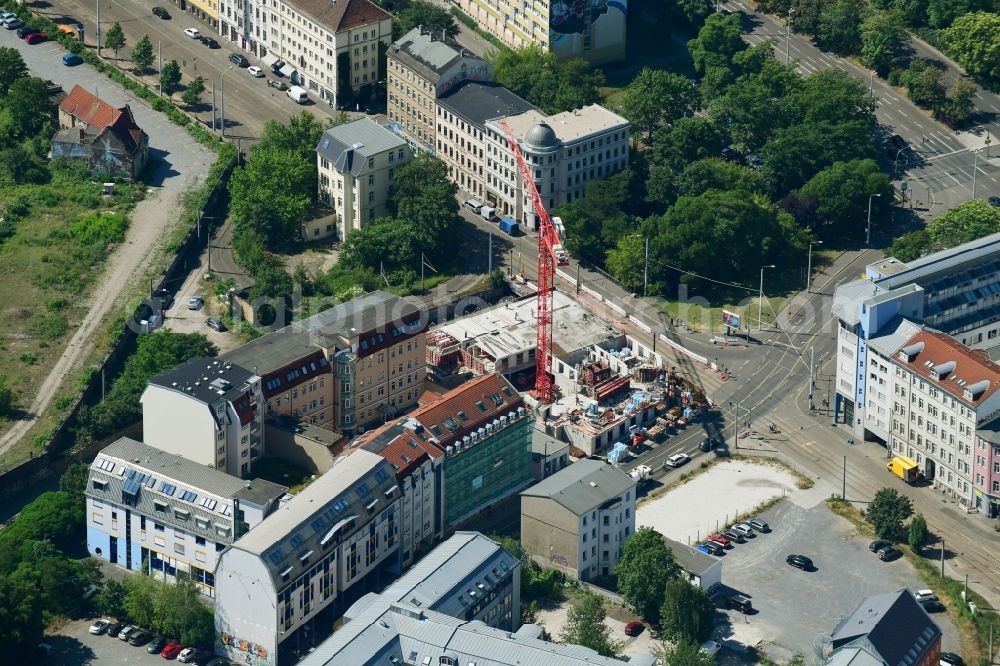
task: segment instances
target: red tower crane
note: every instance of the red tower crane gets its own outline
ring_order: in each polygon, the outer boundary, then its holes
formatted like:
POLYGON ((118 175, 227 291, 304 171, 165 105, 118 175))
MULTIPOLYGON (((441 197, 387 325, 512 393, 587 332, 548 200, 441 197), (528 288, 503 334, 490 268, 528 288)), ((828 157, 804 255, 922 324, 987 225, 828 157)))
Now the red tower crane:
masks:
POLYGON ((498 124, 502 128, 511 151, 517 163, 525 189, 529 193, 534 211, 539 221, 538 237, 537 292, 537 328, 535 397, 541 402, 547 404, 554 402, 552 353, 553 343, 552 314, 554 307, 554 270, 556 265, 568 265, 567 257, 561 250, 560 241, 546 209, 543 205, 530 167, 525 160, 514 135, 506 120, 500 120, 498 124))

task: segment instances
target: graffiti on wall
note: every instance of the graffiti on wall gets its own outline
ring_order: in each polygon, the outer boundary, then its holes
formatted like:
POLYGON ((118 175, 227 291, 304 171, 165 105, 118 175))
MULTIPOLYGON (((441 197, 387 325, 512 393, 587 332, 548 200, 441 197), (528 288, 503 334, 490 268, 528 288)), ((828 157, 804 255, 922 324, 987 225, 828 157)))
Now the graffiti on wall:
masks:
POLYGON ((236 660, 249 666, 270 666, 271 662, 268 657, 268 650, 263 646, 234 636, 226 632, 222 632, 220 638, 222 644, 228 648, 232 654, 236 651, 242 653, 235 656, 236 660))
POLYGON ((556 554, 550 557, 550 563, 558 565, 568 567, 568 560, 565 556, 556 554))
POLYGON ((488 62, 471 66, 466 63, 462 63, 459 71, 453 75, 441 80, 437 84, 437 91, 438 95, 442 95, 466 81, 492 81, 492 69, 488 62))

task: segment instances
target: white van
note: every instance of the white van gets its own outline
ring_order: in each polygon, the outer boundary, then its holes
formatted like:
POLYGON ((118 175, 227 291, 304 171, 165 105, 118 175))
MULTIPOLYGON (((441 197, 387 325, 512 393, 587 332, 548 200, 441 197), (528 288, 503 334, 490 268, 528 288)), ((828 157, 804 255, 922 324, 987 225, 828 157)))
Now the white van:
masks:
POLYGON ((302 105, 308 101, 308 93, 304 88, 297 86, 292 86, 286 92, 287 96, 297 103, 302 105))
POLYGON ((474 199, 467 199, 463 204, 466 208, 478 215, 483 207, 483 204, 478 201, 474 199))
POLYGON ((484 219, 491 222, 496 220, 495 208, 487 206, 483 206, 479 212, 480 216, 484 219))

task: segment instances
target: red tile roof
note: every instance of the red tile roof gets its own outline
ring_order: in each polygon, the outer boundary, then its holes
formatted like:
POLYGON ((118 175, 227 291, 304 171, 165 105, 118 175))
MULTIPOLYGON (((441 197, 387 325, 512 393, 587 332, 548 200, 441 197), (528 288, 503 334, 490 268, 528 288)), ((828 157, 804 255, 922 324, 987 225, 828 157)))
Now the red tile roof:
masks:
POLYGON ((358 437, 347 450, 348 454, 363 448, 384 458, 396 468, 397 479, 405 478, 429 458, 434 459, 443 455, 444 451, 431 442, 423 439, 407 425, 408 417, 384 425, 358 437))
POLYGON ((347 0, 348 4, 338 26, 338 31, 348 30, 379 22, 379 21, 391 18, 390 14, 368 0, 347 0))
POLYGON ((488 374, 473 379, 445 394, 438 400, 416 410, 410 416, 418 420, 433 437, 437 439, 439 446, 443 447, 489 422, 523 406, 523 400, 514 387, 501 374, 488 374))
POLYGON ((118 109, 100 99, 77 83, 69 94, 60 105, 60 109, 76 118, 89 126, 102 130, 108 126, 114 124, 122 114, 123 109, 118 109))
POLYGON ((360 27, 391 18, 391 15, 368 0, 289 0, 290 4, 295 8, 308 15, 325 28, 335 33, 360 27))
POLYGON ((894 358, 897 363, 969 406, 976 407, 1000 388, 1000 366, 989 359, 985 351, 967 347, 948 335, 934 331, 924 330, 914 336, 904 344, 894 358), (974 399, 966 396, 966 390, 984 381, 984 388, 974 399))

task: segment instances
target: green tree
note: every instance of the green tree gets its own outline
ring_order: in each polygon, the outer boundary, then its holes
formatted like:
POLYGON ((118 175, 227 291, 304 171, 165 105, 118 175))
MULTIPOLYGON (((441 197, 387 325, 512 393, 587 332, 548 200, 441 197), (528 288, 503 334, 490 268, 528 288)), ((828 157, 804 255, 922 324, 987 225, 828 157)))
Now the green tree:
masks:
POLYGON ((162 90, 172 97, 175 87, 180 83, 181 77, 180 65, 177 61, 172 59, 165 63, 162 68, 160 74, 160 83, 162 90))
POLYGON ((15 48, 9 47, 0 47, 0 96, 6 96, 11 87, 16 80, 27 76, 28 72, 27 68, 19 52, 15 48))
POLYGON ((776 131, 760 152, 776 192, 787 192, 800 187, 821 170, 837 161, 848 161, 874 157, 874 128, 865 121, 850 121, 835 123, 824 121, 806 121, 776 131))
POLYGON ((0 573, 9 573, 17 564, 18 558, 9 547, 29 542, 49 541, 57 548, 67 550, 79 547, 84 528, 84 505, 68 492, 56 491, 44 493, 24 507, 13 524, 0 532, 0 549, 4 550, 0 568, 0 573))
MULTIPOLYGON (((820 29, 823 10, 828 6, 830 0, 797 0, 793 3, 795 11, 792 22, 792 30, 797 33, 818 36, 820 29)), ((787 17, 787 9, 785 13, 787 17)))
POLYGON ((995 12, 981 11, 966 14, 957 18, 951 27, 941 33, 941 40, 950 56, 956 59, 966 71, 973 75, 982 77, 992 82, 1000 81, 1000 15, 995 12))
POLYGON ((654 163, 679 172, 689 163, 705 158, 718 156, 722 147, 728 143, 728 137, 720 125, 709 118, 699 116, 680 119, 670 127, 661 129, 654 134, 652 155, 654 163))
POLYGON ((650 167, 645 186, 646 193, 645 201, 651 205, 657 214, 662 214, 676 198, 676 190, 675 185, 676 177, 674 171, 667 166, 654 166, 650 167))
POLYGON ((649 527, 641 527, 625 540, 621 557, 615 568, 619 590, 627 604, 649 623, 658 624, 660 611, 664 601, 664 592, 669 581, 678 577, 681 572, 672 552, 666 547, 663 535, 649 527))
MULTIPOLYGON (((713 11, 713 6, 706 0, 676 0, 677 7, 683 16, 693 27, 698 28, 702 26, 707 18, 713 11)), ((663 3, 664 7, 668 3, 663 3)))
POLYGON ((698 90, 684 76, 658 69, 643 68, 625 89, 622 104, 622 112, 630 121, 636 130, 646 132, 647 138, 651 139, 653 131, 662 125, 670 123, 697 110, 698 106, 698 90))
POLYGON ((120 50, 126 46, 126 39, 120 23, 116 21, 107 31, 104 37, 104 46, 110 49, 114 52, 116 60, 120 50))
POLYGON ((144 34, 132 49, 131 54, 131 58, 136 67, 137 71, 142 72, 151 66, 154 59, 153 52, 153 48, 148 34, 144 34))
POLYGON ((255 229, 266 239, 267 248, 274 249, 299 240, 300 228, 314 195, 315 160, 304 161, 294 152, 273 147, 257 147, 245 166, 234 171, 229 183, 230 209, 235 233, 242 233, 244 229, 255 229), (274 185, 279 173, 281 188, 274 185))
MULTIPOLYGON (((113 617, 127 617, 126 604, 128 597, 128 589, 123 582, 110 578, 105 580, 94 598, 94 604, 97 610, 103 614, 113 617)), ((151 626, 150 623, 145 626, 151 626)))
POLYGON ((204 79, 199 75, 192 80, 187 86, 181 97, 184 104, 190 107, 198 105, 201 100, 201 96, 205 90, 205 86, 204 79))
POLYGON ((822 10, 817 38, 824 47, 840 55, 851 55, 859 52, 861 45, 861 36, 860 27, 864 6, 862 0, 835 0, 822 10))
POLYGON ((605 622, 606 614, 603 601, 601 597, 589 591, 584 593, 580 603, 571 607, 567 613, 567 618, 561 636, 564 642, 580 645, 595 650, 600 655, 614 658, 620 651, 623 644, 619 641, 614 640, 605 622))
POLYGON ((443 161, 424 151, 398 170, 395 183, 390 192, 390 213, 411 225, 414 239, 418 245, 417 255, 411 255, 411 260, 419 260, 420 250, 435 259, 444 259, 452 253, 450 234, 454 231, 460 219, 458 213, 459 206, 456 198, 457 186, 449 179, 447 167, 443 161))
POLYGON ((667 583, 660 615, 662 633, 664 637, 676 641, 688 640, 701 644, 710 637, 714 628, 715 606, 705 591, 682 578, 674 578, 667 583))
POLYGON ((600 87, 604 85, 604 74, 581 59, 556 60, 553 54, 535 45, 516 50, 504 49, 494 50, 490 56, 493 67, 495 80, 548 114, 552 114, 578 108, 601 101, 600 87))
POLYGON ((397 39, 414 28, 421 26, 429 31, 439 39, 443 30, 448 38, 455 38, 459 33, 459 29, 451 13, 447 10, 437 5, 421 0, 413 0, 406 9, 397 14, 394 20, 394 38, 397 39))
POLYGON ((53 114, 46 83, 38 77, 23 77, 18 79, 11 85, 6 98, 3 102, 3 107, 9 119, 10 124, 7 129, 10 135, 17 139, 27 139, 36 135, 43 129, 51 126, 53 114))
POLYGON ((268 260, 257 266, 252 275, 254 282, 250 295, 252 299, 265 298, 277 298, 281 299, 290 297, 293 286, 292 278, 285 269, 282 260, 275 255, 269 255, 268 260))
POLYGON ((740 14, 713 13, 706 20, 697 37, 688 42, 688 49, 692 57, 695 71, 704 75, 709 67, 719 67, 729 70, 734 55, 748 48, 748 44, 743 40, 740 14))
POLYGON ((211 644, 215 628, 210 629, 212 621, 212 612, 207 608, 202 600, 202 596, 194 582, 180 572, 174 583, 159 583, 156 591, 152 625, 165 635, 176 636, 186 645, 205 647, 211 644))
POLYGON ((950 209, 930 222, 926 229, 930 242, 930 251, 936 251, 950 248, 1000 231, 1000 209, 981 199, 972 199, 964 202, 950 209))
POLYGON ((41 639, 45 625, 43 618, 43 603, 32 581, 27 581, 22 578, 10 576, 0 576, 0 583, 4 592, 0 597, 0 639, 9 655, 25 659, 28 664, 35 647, 41 639))
POLYGON ((929 538, 929 534, 926 521, 922 514, 916 514, 912 519, 908 528, 908 543, 911 549, 916 555, 920 555, 923 549, 927 545, 929 538))
POLYGON ((902 16, 896 11, 871 11, 860 27, 861 45, 861 61, 867 67, 876 71, 883 77, 887 74, 892 63, 902 52, 908 41, 908 34, 904 26, 902 16))
POLYGON ((618 239, 633 229, 632 219, 628 211, 629 203, 641 200, 641 195, 637 195, 633 182, 635 175, 629 168, 603 180, 589 182, 585 188, 585 196, 581 199, 576 199, 560 208, 558 213, 563 221, 567 232, 567 247, 572 255, 598 265, 604 262, 607 249, 617 243, 618 239))
POLYGON ((60 477, 60 491, 66 492, 70 497, 76 500, 84 501, 84 494, 87 487, 89 475, 89 467, 86 463, 72 463, 60 477))
POLYGON ((953 126, 960 126, 965 124, 970 120, 974 107, 974 98, 978 91, 976 86, 966 78, 958 77, 954 83, 939 111, 939 115, 953 126))
POLYGON ((943 81, 943 73, 939 68, 923 59, 914 59, 908 69, 901 74, 900 81, 907 89, 908 98, 917 105, 925 108, 936 109, 940 108, 946 99, 946 90, 943 81))
POLYGON ((927 22, 931 27, 940 29, 949 27, 960 17, 968 14, 979 7, 979 3, 975 0, 928 0, 927 7, 927 22))
POLYGON ((8 385, 6 376, 0 373, 0 417, 7 417, 13 412, 16 406, 17 394, 14 388, 8 385))
POLYGON ((836 162, 818 173, 801 188, 801 195, 814 196, 817 201, 817 212, 834 226, 833 233, 839 237, 857 237, 865 229, 867 222, 867 210, 870 195, 878 195, 872 202, 873 216, 880 215, 891 205, 894 193, 889 177, 881 171, 875 160, 865 159, 845 162, 836 162))
POLYGON ((912 505, 910 499, 891 488, 881 488, 875 495, 865 512, 865 517, 872 525, 879 538, 894 540, 902 533, 903 522, 912 515, 912 505))
POLYGON ((758 172, 743 165, 717 158, 700 160, 690 163, 676 179, 675 187, 677 196, 696 196, 710 189, 726 190, 738 189, 750 192, 764 192, 764 182, 758 172))
POLYGON ((896 238, 886 250, 886 256, 890 256, 905 262, 909 262, 931 252, 931 239, 926 229, 921 229, 903 235, 896 238))
POLYGON ((148 575, 127 575, 124 580, 125 595, 124 606, 125 616, 138 625, 145 627, 153 627, 155 620, 155 610, 157 603, 157 598, 163 584, 148 575))
POLYGON ((716 658, 703 651, 700 644, 691 640, 681 640, 671 644, 661 641, 653 650, 653 654, 657 659, 657 663, 661 666, 716 666, 716 658))

